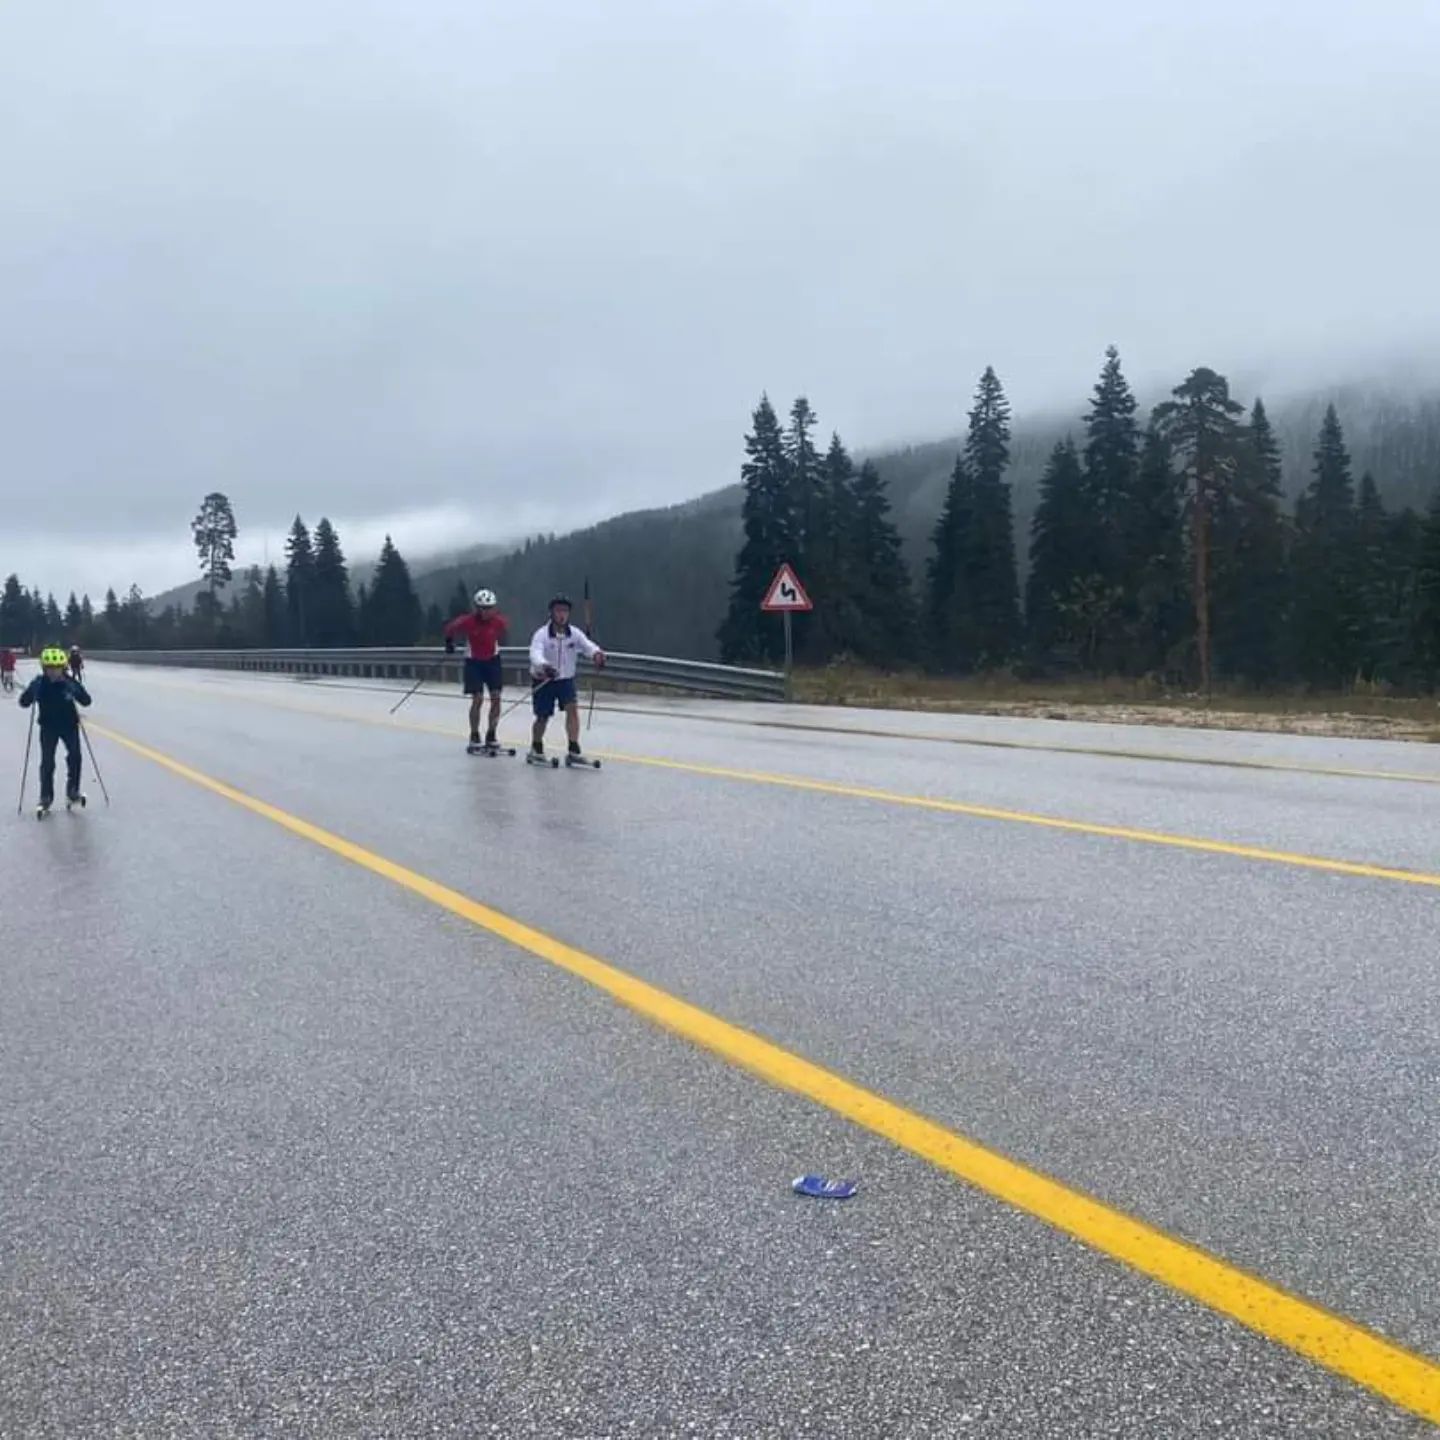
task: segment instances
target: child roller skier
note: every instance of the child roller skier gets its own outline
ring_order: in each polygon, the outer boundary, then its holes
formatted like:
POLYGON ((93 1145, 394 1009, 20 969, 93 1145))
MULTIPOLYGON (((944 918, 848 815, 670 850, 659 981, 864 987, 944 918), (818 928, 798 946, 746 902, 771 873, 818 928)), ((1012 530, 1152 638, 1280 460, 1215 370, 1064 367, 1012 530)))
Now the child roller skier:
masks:
POLYGON ((23 708, 38 707, 40 742, 40 813, 50 811, 54 798, 55 759, 57 744, 63 740, 66 751, 66 798, 68 803, 85 803, 80 790, 81 768, 81 747, 77 704, 90 707, 91 697, 81 682, 66 673, 68 661, 67 653, 57 647, 46 647, 41 654, 42 673, 33 679, 20 696, 18 703, 23 708))
POLYGON ((7 646, 0 646, 0 686, 4 691, 9 692, 13 690, 16 667, 16 656, 14 650, 7 646))
POLYGON ((540 758, 544 756, 543 740, 548 722, 558 706, 564 710, 569 756, 575 759, 581 758, 579 709, 575 677, 579 656, 583 654, 602 669, 605 663, 605 654, 584 632, 570 624, 571 602, 568 596, 558 593, 549 603, 549 621, 535 632, 530 647, 530 666, 532 674, 532 701, 535 718, 532 734, 531 755, 540 758))
POLYGON ((471 698, 469 713, 469 746, 479 748, 481 744, 478 727, 484 693, 488 691, 490 700, 487 729, 483 745, 486 750, 498 748, 496 729, 500 715, 503 678, 499 648, 508 628, 508 621, 497 609, 497 596, 487 588, 475 592, 473 612, 454 617, 444 628, 446 653, 454 653, 456 636, 464 636, 468 642, 468 654, 464 664, 463 689, 471 698))

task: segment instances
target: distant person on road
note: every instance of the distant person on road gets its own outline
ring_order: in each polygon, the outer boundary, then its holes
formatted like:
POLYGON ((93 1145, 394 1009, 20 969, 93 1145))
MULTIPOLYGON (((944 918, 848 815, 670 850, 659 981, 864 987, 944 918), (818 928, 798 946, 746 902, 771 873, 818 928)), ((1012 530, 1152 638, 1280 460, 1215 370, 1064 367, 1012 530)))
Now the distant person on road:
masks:
POLYGON ((81 750, 77 704, 88 707, 93 701, 81 682, 67 673, 67 654, 59 647, 46 647, 41 654, 42 673, 34 678, 19 697, 18 704, 23 708, 37 707, 40 738, 40 807, 46 811, 53 805, 56 749, 62 739, 66 749, 66 799, 74 801, 80 798, 81 750))
POLYGON ((13 691, 17 660, 14 650, 7 646, 0 647, 0 685, 5 692, 13 691))
POLYGON ((569 623, 572 606, 568 595, 556 594, 549 604, 549 621, 535 632, 530 647, 534 720, 531 749, 534 754, 544 756, 543 741, 548 722, 558 706, 565 712, 569 754, 580 756, 579 732, 580 728, 578 699, 575 679, 579 656, 583 654, 602 669, 605 663, 605 653, 583 631, 569 623))
POLYGON ((490 700, 488 722, 484 745, 491 749, 498 745, 496 730, 500 714, 503 677, 499 648, 508 628, 508 619, 497 610, 497 597, 492 590, 480 589, 475 593, 473 611, 456 617, 444 627, 446 653, 455 653, 455 637, 462 636, 468 640, 468 654, 464 664, 463 691, 472 698, 469 713, 469 744, 477 747, 481 742, 478 728, 484 693, 488 691, 490 700))
POLYGON ((71 644, 68 654, 68 666, 70 674, 77 682, 83 679, 84 662, 79 646, 71 644))

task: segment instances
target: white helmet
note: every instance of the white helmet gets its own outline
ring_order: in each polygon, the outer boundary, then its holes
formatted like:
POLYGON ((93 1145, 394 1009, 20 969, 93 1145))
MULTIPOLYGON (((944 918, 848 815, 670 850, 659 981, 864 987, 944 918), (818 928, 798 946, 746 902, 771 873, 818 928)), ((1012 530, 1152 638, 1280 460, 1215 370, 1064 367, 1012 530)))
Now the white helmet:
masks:
POLYGON ((475 607, 484 608, 494 608, 497 604, 497 598, 494 592, 488 589, 480 589, 473 595, 475 607))

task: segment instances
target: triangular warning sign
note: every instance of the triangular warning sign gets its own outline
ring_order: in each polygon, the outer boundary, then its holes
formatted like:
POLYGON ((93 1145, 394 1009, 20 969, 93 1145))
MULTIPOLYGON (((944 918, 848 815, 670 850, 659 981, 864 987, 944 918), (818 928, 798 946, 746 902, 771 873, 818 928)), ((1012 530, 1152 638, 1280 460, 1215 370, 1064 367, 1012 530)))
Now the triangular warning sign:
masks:
POLYGON ((812 603, 789 563, 783 563, 774 576, 761 606, 763 611, 772 612, 796 611, 803 612, 812 610, 812 603))

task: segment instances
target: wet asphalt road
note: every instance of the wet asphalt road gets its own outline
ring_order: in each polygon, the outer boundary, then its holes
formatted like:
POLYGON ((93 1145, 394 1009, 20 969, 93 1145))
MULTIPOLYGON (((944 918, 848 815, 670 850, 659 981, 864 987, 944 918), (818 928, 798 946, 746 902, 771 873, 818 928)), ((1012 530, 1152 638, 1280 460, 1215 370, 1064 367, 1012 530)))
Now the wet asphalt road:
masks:
MULTIPOLYGON (((642 1019, 525 952, 96 734, 114 806, 1 824, 5 1002, 0 1020, 0 1436, 606 1436, 610 1435, 1383 1436, 1430 1433, 1424 1422, 642 1019), (861 1195, 842 1205, 801 1201, 788 1182, 806 1169, 859 1177, 861 1195)), ((926 717, 916 739, 755 726, 753 719, 903 730, 920 718, 634 702, 597 715, 598 776, 464 756, 462 709, 451 695, 418 696, 389 724, 391 691, 96 665, 94 721, 517 918, 1420 1351, 1440 1356, 1436 1196, 1440 1038, 1434 887, 1035 825, 1036 815, 1429 872, 1436 859, 1440 756, 1425 748, 926 717), (904 804, 915 795, 1005 812, 987 817, 904 804), (1259 761, 1259 770, 1078 749, 1259 761)), ((19 767, 25 716, 0 724, 19 767)))

